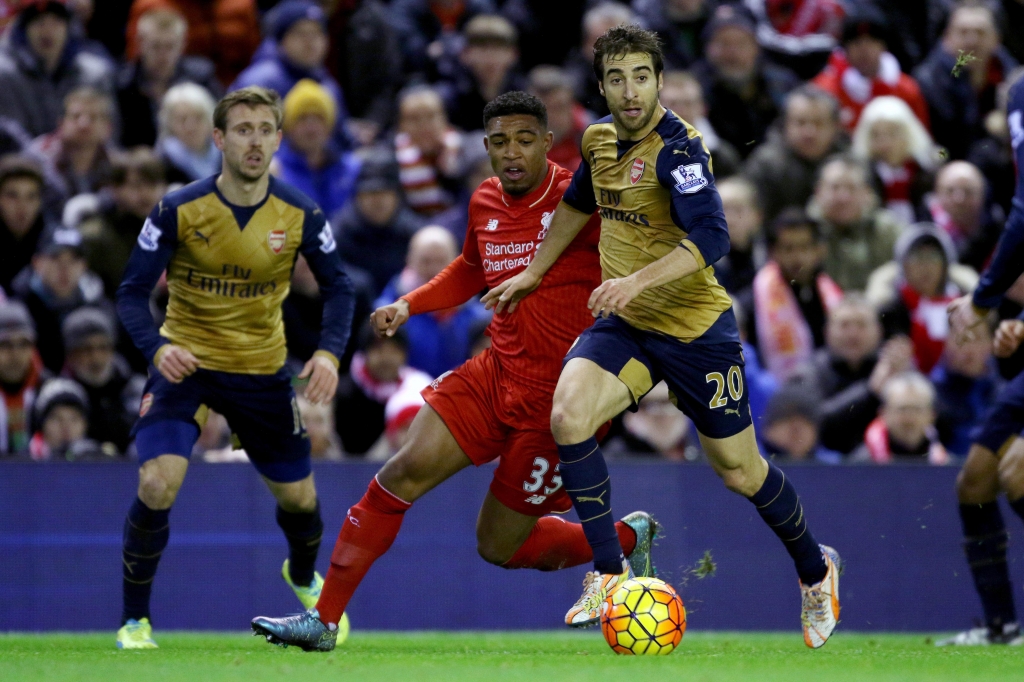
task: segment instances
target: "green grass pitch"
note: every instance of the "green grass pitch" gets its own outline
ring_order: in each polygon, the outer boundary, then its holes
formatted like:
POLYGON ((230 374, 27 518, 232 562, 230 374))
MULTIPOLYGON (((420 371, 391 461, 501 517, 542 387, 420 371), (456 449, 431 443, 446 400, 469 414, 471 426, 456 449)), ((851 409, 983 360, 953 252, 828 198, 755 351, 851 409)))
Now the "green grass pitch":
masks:
POLYGON ((806 650, 799 633, 687 633, 679 649, 667 657, 634 658, 614 655, 596 630, 582 632, 418 633, 403 634, 355 632, 344 646, 329 654, 305 653, 293 648, 281 649, 242 633, 156 633, 160 650, 123 652, 114 649, 114 633, 88 634, 0 635, 0 681, 33 682, 37 680, 131 682, 309 681, 344 680, 403 682, 407 680, 455 682, 483 680, 487 682, 569 680, 592 682, 600 679, 744 682, 811 680, 832 682, 859 681, 951 680, 956 682, 1024 679, 1024 650, 1016 647, 936 648, 926 635, 838 633, 821 651, 806 650))

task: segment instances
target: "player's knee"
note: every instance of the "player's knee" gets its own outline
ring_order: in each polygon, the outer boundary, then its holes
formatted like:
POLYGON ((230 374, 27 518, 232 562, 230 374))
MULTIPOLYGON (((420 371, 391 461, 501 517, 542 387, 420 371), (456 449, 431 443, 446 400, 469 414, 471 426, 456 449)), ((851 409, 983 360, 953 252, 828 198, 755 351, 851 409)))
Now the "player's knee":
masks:
POLYGON ((1014 500, 1024 497, 1024 452, 1016 451, 1012 449, 999 461, 998 471, 998 478, 999 486, 1007 495, 1009 499, 1014 500))
POLYGON ((589 421, 577 411, 573 409, 569 401, 558 401, 553 406, 551 416, 551 432, 557 444, 566 445, 582 442, 594 434, 594 430, 589 428, 589 421))
POLYGON ((181 481, 171 479, 164 472, 157 468, 148 468, 143 467, 140 471, 140 478, 138 494, 143 503, 152 509, 166 509, 172 505, 181 486, 181 481))
POLYGON ((731 468, 720 468, 717 472, 728 490, 746 497, 750 497, 757 493, 763 480, 762 476, 760 481, 754 474, 751 467, 741 467, 731 468))
POLYGON ((499 566, 503 566, 512 557, 506 548, 500 546, 488 537, 483 537, 478 534, 477 541, 477 551, 481 558, 491 564, 499 566))

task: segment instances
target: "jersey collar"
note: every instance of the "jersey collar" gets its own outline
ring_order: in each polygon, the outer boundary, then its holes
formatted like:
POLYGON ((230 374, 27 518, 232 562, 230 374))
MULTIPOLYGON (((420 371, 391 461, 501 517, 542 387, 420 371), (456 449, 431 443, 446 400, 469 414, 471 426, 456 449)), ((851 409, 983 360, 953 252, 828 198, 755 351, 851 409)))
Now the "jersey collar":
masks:
POLYGON ((518 197, 512 196, 505 192, 498 179, 497 182, 502 200, 506 207, 522 207, 525 203, 527 208, 532 208, 543 201, 554 188, 556 174, 555 171, 555 164, 548 159, 547 164, 548 170, 544 180, 538 188, 532 192, 526 195, 518 197))

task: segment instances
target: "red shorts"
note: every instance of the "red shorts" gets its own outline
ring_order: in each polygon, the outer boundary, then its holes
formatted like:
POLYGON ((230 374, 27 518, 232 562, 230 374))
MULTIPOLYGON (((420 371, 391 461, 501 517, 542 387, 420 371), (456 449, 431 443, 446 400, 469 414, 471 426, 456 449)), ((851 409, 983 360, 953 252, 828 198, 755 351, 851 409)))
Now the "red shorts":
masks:
POLYGON ((503 372, 488 349, 455 370, 441 376, 421 392, 424 398, 442 419, 464 452, 477 467, 500 457, 490 488, 495 498, 510 509, 528 516, 542 516, 548 513, 564 513, 573 506, 564 490, 558 471, 559 457, 557 448, 550 431, 551 391, 526 387, 503 372))

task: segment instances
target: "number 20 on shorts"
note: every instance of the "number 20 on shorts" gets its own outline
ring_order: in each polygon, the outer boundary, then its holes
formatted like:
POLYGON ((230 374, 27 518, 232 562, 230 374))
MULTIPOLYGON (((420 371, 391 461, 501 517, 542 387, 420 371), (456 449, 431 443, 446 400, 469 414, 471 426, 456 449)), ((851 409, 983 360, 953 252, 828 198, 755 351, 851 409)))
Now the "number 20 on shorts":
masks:
POLYGON ((721 408, 728 404, 728 399, 725 394, 727 388, 730 397, 735 401, 739 401, 743 395, 743 377, 739 367, 734 365, 728 370, 727 377, 718 371, 706 374, 706 383, 715 383, 715 394, 708 404, 711 409, 721 408))

